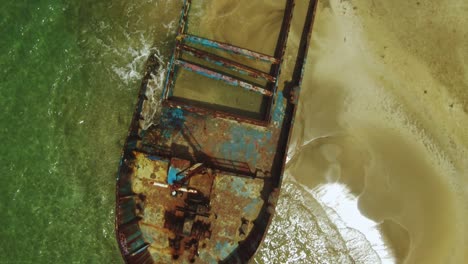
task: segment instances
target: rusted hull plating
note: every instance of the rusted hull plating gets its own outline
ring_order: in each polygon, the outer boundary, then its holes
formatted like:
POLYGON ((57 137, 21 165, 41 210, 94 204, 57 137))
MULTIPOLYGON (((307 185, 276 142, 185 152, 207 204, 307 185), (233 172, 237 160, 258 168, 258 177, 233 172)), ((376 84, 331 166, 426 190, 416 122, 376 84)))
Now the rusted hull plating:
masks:
POLYGON ((187 22, 191 1, 187 0, 182 11, 173 57, 169 65, 158 124, 147 129, 140 128, 141 111, 146 105, 145 94, 148 81, 152 72, 157 66, 157 62, 150 58, 120 164, 116 192, 116 235, 125 263, 247 263, 255 253, 265 234, 272 217, 280 189, 288 142, 300 89, 316 5, 316 1, 311 1, 304 21, 304 27, 293 73, 281 78, 289 84, 278 86, 294 4, 293 0, 287 0, 283 22, 274 56, 266 55, 213 40, 209 40, 187 34, 187 22), (180 102, 171 98, 178 67, 218 80, 231 83, 253 92, 257 92, 270 97, 267 114, 264 119, 254 119, 218 110, 194 106, 186 102, 180 102), (229 70, 268 81, 265 87, 253 86, 242 80, 190 62, 185 62, 179 58, 183 52, 229 70), (270 72, 266 73, 196 48, 191 43, 236 54, 271 64, 270 72))

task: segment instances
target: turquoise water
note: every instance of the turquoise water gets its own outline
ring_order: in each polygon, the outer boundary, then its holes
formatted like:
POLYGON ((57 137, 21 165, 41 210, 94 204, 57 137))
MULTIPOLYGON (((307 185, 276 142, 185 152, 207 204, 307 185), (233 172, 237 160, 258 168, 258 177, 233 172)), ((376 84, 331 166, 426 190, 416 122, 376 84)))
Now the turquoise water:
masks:
MULTIPOLYGON (((42 0, 38 1, 9 1, 3 4, 0 13, 0 108, 3 112, 0 116, 0 166, 3 170, 0 188, 0 263, 122 263, 114 235, 114 186, 120 153, 134 107, 144 63, 157 41, 164 41, 170 37, 165 32, 169 29, 148 21, 160 9, 170 10, 163 1, 75 1, 42 0), (157 31, 165 29, 164 34, 157 31)), ((168 14, 159 18, 159 22, 173 18, 168 14)))

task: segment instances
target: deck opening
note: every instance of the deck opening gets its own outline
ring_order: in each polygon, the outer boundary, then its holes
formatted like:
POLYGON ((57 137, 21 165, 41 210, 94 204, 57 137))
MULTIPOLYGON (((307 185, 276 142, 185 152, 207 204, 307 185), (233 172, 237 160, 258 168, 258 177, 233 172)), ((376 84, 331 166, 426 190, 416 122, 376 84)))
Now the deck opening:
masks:
POLYGON ((272 32, 277 38, 276 46, 272 46, 267 52, 263 50, 257 51, 204 36, 196 35, 202 31, 199 21, 191 22, 190 15, 191 9, 200 10, 206 9, 207 2, 187 0, 184 5, 175 46, 166 78, 163 99, 171 107, 175 106, 203 114, 213 114, 219 117, 234 117, 235 120, 267 125, 271 118, 271 107, 274 101, 278 84, 277 78, 280 73, 280 68, 283 59, 287 27, 290 22, 293 4, 290 0, 286 2, 282 25, 277 32, 272 32))

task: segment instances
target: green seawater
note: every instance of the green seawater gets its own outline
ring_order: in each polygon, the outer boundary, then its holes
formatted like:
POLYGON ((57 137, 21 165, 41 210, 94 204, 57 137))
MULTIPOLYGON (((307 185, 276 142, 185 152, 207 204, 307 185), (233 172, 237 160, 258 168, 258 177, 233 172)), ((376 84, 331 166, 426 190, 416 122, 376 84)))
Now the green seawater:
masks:
POLYGON ((154 18, 159 10, 172 10, 165 1, 83 1, 40 0, 36 1, 2 1, 0 12, 0 166, 2 170, 0 189, 0 263, 122 263, 114 234, 114 200, 115 180, 121 151, 134 108, 145 61, 158 44, 167 53, 172 45, 160 43, 174 37, 167 33, 171 28, 162 24, 178 18, 169 12, 155 23, 154 18))

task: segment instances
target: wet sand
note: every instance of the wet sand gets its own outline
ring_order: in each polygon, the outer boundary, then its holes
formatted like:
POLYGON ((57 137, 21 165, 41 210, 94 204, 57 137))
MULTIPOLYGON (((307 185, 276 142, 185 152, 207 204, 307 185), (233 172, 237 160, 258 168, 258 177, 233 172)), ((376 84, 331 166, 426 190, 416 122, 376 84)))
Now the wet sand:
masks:
POLYGON ((379 1, 322 1, 318 11, 309 66, 301 98, 288 171, 297 181, 311 189, 326 183, 335 182, 346 184, 352 193, 359 198, 358 206, 362 214, 377 222, 388 246, 398 263, 465 263, 468 259, 466 218, 468 214, 467 202, 468 134, 468 73, 467 68, 468 44, 468 4, 461 1, 439 1, 433 4, 423 1, 411 3, 404 1, 391 2, 379 1))

